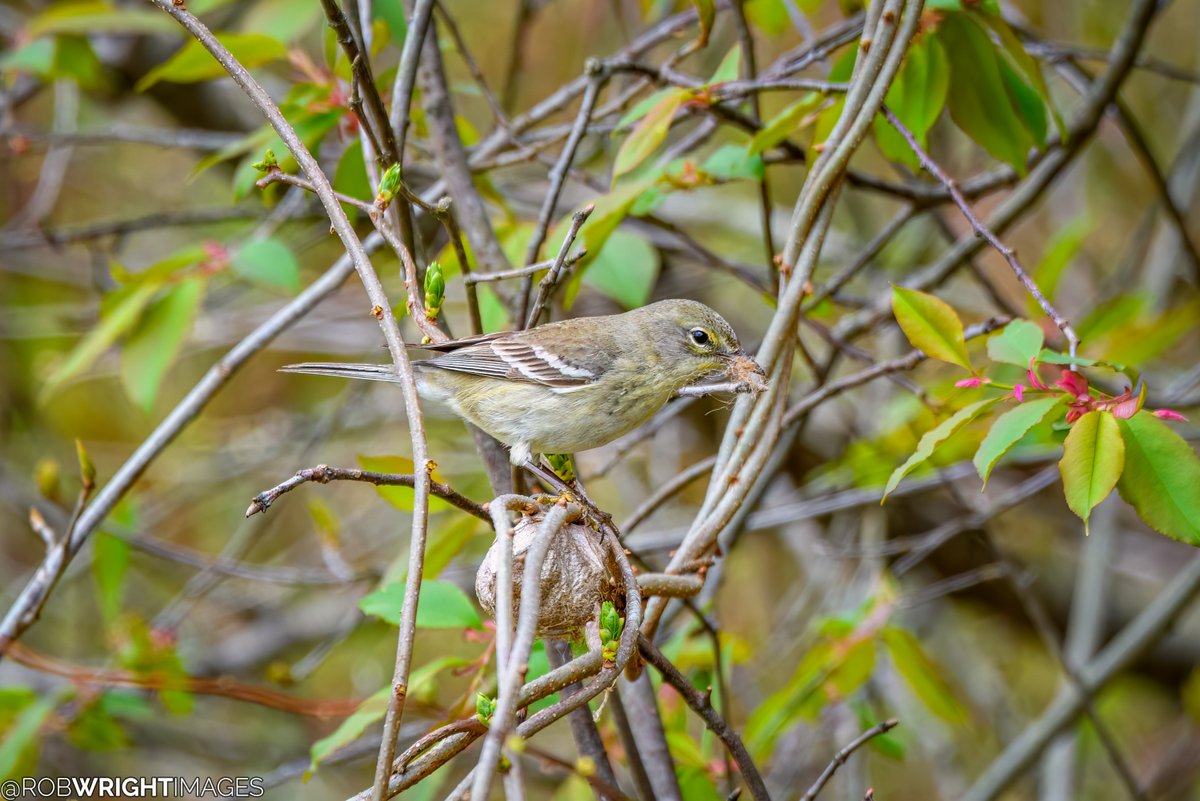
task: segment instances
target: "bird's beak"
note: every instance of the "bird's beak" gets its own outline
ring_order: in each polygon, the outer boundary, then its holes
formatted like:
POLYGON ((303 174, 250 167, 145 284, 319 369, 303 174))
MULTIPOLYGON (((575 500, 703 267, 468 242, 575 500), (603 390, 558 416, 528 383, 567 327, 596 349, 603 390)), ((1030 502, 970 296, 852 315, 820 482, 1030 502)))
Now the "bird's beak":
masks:
POLYGON ((765 372, 761 366, 750 356, 740 349, 732 355, 732 359, 727 371, 729 378, 734 381, 747 383, 752 389, 759 391, 766 389, 765 372))

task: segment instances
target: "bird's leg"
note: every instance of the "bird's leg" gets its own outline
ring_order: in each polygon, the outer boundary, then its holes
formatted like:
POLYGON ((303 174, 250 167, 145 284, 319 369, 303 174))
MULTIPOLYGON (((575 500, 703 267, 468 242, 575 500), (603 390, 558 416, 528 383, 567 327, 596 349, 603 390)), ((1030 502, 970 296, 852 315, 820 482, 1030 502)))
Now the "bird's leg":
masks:
POLYGON ((580 504, 599 525, 611 525, 612 516, 598 507, 587 494, 580 483, 576 479, 565 483, 554 471, 546 469, 531 458, 525 462, 524 467, 533 475, 561 494, 578 500, 580 504))

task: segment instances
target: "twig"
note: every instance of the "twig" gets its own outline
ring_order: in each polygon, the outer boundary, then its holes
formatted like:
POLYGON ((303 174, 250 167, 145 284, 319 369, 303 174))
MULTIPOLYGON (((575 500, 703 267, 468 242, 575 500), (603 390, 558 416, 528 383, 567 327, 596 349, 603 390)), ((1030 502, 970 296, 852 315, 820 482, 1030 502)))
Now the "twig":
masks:
MULTIPOLYGON (((522 573, 520 610, 510 652, 502 668, 495 710, 475 769, 471 786, 471 798, 487 798, 502 746, 513 724, 517 706, 518 692, 528 667, 528 660, 541 610, 541 572, 543 563, 555 536, 572 515, 578 517, 578 509, 570 509, 564 504, 557 504, 546 513, 535 538, 526 551, 522 573)), ((511 592, 510 586, 497 586, 498 597, 511 592)))
MULTIPOLYGON (((632 568, 618 539, 606 530, 604 537, 605 543, 620 572, 620 580, 625 590, 625 610, 626 622, 618 647, 615 663, 604 663, 593 679, 582 690, 532 715, 515 729, 518 735, 527 738, 576 709, 581 707, 614 684, 635 653, 637 632, 642 620, 642 600, 632 568)), ((563 680, 569 673, 568 668, 579 666, 580 675, 591 675, 582 671, 591 669, 600 662, 600 654, 595 651, 574 660, 563 668, 526 685, 521 691, 519 706, 525 706, 530 696, 542 697, 578 680, 580 676, 563 680)), ((451 742, 448 737, 445 749, 430 758, 439 760, 441 765, 470 742, 451 742), (452 748, 454 753, 445 755, 452 748)), ((473 780, 474 768, 449 798, 459 798, 473 780)), ((361 793, 355 801, 365 801, 361 793)))
POLYGON ((608 701, 619 742, 626 755, 627 769, 636 790, 636 797, 641 801, 654 798, 654 791, 639 749, 619 689, 614 688, 608 701))
POLYGON ((979 220, 956 185, 921 146, 912 133, 895 115, 888 107, 882 106, 881 111, 890 124, 897 130, 916 155, 922 167, 946 187, 952 199, 969 223, 975 234, 989 243, 1007 262, 1018 280, 1065 336, 1068 342, 1070 355, 1075 357, 1080 340, 1070 324, 1044 295, 1034 280, 1019 264, 1013 250, 1002 243, 995 234, 979 220))
MULTIPOLYGON (((413 487, 417 478, 411 474, 392 474, 367 471, 354 468, 342 468, 319 465, 300 470, 286 481, 255 496, 246 511, 245 516, 249 517, 260 512, 264 512, 282 495, 306 483, 312 482, 324 484, 333 481, 355 481, 368 483, 378 486, 398 486, 413 487)), ((483 506, 462 495, 448 485, 429 480, 430 493, 450 503, 461 510, 490 523, 491 517, 483 506)))
POLYGON ((770 795, 755 765, 739 736, 711 705, 709 698, 695 689, 691 684, 645 635, 639 635, 638 645, 641 654, 683 698, 690 708, 699 715, 709 729, 722 741, 733 757, 752 797, 757 801, 770 801, 770 795))
POLYGON ((538 293, 522 328, 527 329, 536 325, 561 275, 567 260, 568 254, 581 227, 594 210, 594 204, 589 204, 572 216, 572 220, 558 254, 546 275, 539 284, 538 293))
MULTIPOLYGON (((344 256, 316 281, 260 325, 218 360, 118 469, 110 481, 99 490, 94 500, 82 511, 68 544, 70 558, 74 557, 94 529, 98 526, 154 460, 169 445, 246 362, 324 299, 335 292, 354 270, 349 256, 344 256)), ((16 639, 33 621, 54 586, 53 571, 44 563, 31 578, 0 623, 0 643, 16 639)), ((382 238, 367 239, 364 248, 374 250, 382 243, 382 238)))
MULTIPOLYGON (((477 292, 473 279, 476 275, 472 269, 457 222, 451 210, 453 200, 448 196, 443 198, 434 208, 433 215, 444 226, 462 272, 472 335, 483 334, 483 328, 477 292)), ((499 487, 492 487, 498 491, 499 487)))
MULTIPOLYGON (((436 23, 430 23, 430 34, 427 38, 416 70, 422 91, 421 97, 436 163, 453 201, 459 223, 471 245, 481 271, 489 272, 509 269, 511 265, 500 244, 483 201, 473 182, 467 153, 459 133, 439 47, 436 40, 436 23)), ((432 4, 432 0, 421 0, 422 4, 432 4)))
MULTIPOLYGON (((588 707, 580 707, 567 716, 579 756, 590 759, 595 768, 586 778, 592 783, 599 801, 615 801, 628 798, 617 789, 617 781, 602 739, 588 707)), ((569 662, 572 657, 570 644, 564 640, 548 638, 543 641, 551 668, 557 668, 569 662)), ((582 685, 577 683, 562 690, 565 697, 582 690, 582 685)), ((549 755, 537 752, 538 757, 544 759, 549 755)), ((535 749, 526 746, 528 753, 535 753, 535 749)), ((573 769, 569 763, 561 762, 562 766, 573 769)))
MULTIPOLYGON (((313 183, 300 176, 287 173, 278 168, 272 168, 264 175, 255 181, 255 186, 261 189, 277 183, 293 186, 315 193, 315 187, 313 183)), ((369 215, 377 210, 373 203, 350 196, 340 192, 334 191, 334 196, 341 202, 348 204, 369 215)))
MULTIPOLYGON (((573 764, 541 748, 526 743, 525 752, 546 767, 552 766, 566 773, 578 776, 589 784, 600 801, 634 801, 629 796, 620 790, 614 777, 610 778, 590 772, 584 773, 578 764, 573 764)), ((595 728, 588 711, 582 707, 572 712, 569 718, 572 722, 578 719, 586 719, 595 728)))
MULTIPOLYGON (((525 264, 531 264, 537 261, 560 197, 567 175, 583 137, 606 78, 602 63, 597 59, 589 59, 585 67, 589 80, 580 106, 566 143, 548 176, 549 187, 539 212, 535 228, 526 251, 525 264)), ((528 276, 523 280, 517 296, 516 315, 518 319, 525 318, 536 321, 537 316, 528 311, 529 298, 532 287, 532 277, 528 276)), ((531 327, 528 322, 526 328, 531 327)))
MULTIPOLYGON (((764 169, 761 177, 758 181, 758 195, 761 233, 764 250, 764 266, 771 277, 770 286, 772 295, 778 295, 779 278, 775 255, 774 235, 772 229, 771 218, 773 207, 768 172, 764 169)), ((744 0, 734 0, 731 4, 732 15, 739 42, 742 49, 742 57, 745 68, 742 77, 752 81, 758 81, 758 69, 754 38, 747 19, 744 0)), ((755 119, 762 120, 760 96, 756 93, 749 96, 749 106, 755 119)), ((731 782, 726 789, 732 791, 731 782)))
POLYGON ((703 589, 704 581, 703 576, 691 575, 675 575, 660 573, 639 573, 638 582, 644 596, 658 596, 678 598, 690 598, 695 596, 703 589))
MULTIPOLYGON (((525 267, 491 273, 471 273, 463 279, 469 284, 488 283, 529 276, 549 269, 557 263, 557 258, 535 263, 525 267)), ((563 261, 563 269, 569 268, 582 259, 588 252, 584 249, 579 249, 563 261)))
MULTIPOLYGON (((65 184, 73 152, 73 146, 69 144, 55 144, 48 150, 43 159, 36 184, 25 205, 12 215, 4 227, 14 229, 38 225, 54 210, 65 184)), ((53 131, 70 133, 78 126, 80 86, 72 80, 58 79, 53 82, 53 131)))
POLYGON ((745 380, 737 382, 728 382, 691 385, 680 388, 675 393, 677 397, 701 397, 721 393, 729 393, 740 394, 761 391, 761 387, 755 386, 745 380))
POLYGON ((479 89, 490 109, 498 127, 506 130, 510 128, 510 123, 508 117, 488 83, 478 63, 468 48, 456 22, 441 0, 435 0, 435 7, 443 24, 449 33, 461 58, 479 89))
POLYGON ((255 219, 262 217, 262 209, 234 206, 163 212, 157 212, 125 219, 95 222, 51 229, 47 228, 7 231, 0 233, 0 249, 11 250, 39 247, 47 245, 54 247, 97 239, 108 236, 119 236, 144 230, 181 226, 205 225, 236 220, 255 219))
POLYGON ((44 674, 63 677, 75 684, 90 688, 105 689, 116 687, 130 688, 141 691, 156 690, 170 690, 232 699, 294 714, 318 718, 345 717, 361 705, 361 699, 321 700, 298 697, 266 688, 238 682, 226 676, 214 677, 182 675, 174 676, 154 671, 143 673, 125 670, 114 670, 71 664, 41 653, 23 644, 10 642, 7 647, 13 661, 44 674))
POLYGON ((180 148, 213 151, 220 150, 238 142, 245 137, 245 133, 182 128, 176 129, 114 124, 110 126, 82 131, 43 131, 21 127, 6 128, 0 131, 0 140, 21 139, 58 145, 104 145, 114 143, 135 143, 167 148, 180 148))
POLYGON ((813 801, 836 771, 849 757, 853 752, 873 738, 887 732, 898 725, 899 721, 895 719, 890 719, 878 724, 865 732, 838 752, 816 781, 803 796, 801 801, 813 801))
POLYGON ((420 57, 432 16, 432 11, 435 4, 434 0, 414 0, 412 13, 408 21, 405 39, 393 88, 391 100, 390 124, 396 140, 398 152, 402 163, 409 124, 410 109, 420 57))
POLYGON ((715 458, 707 458, 696 463, 683 470, 663 484, 628 516, 622 525, 622 531, 627 536, 670 498, 689 484, 711 471, 715 463, 715 458))
MULTIPOLYGON (((1136 0, 1110 51, 1108 69, 1095 81, 1081 108, 1068 124, 1066 144, 1049 149, 1030 171, 1028 177, 994 209, 986 223, 988 229, 1001 234, 1031 208, 1061 172, 1077 155, 1095 132, 1103 115, 1131 70, 1158 6, 1154 0, 1136 0)), ((905 283, 908 288, 927 290, 945 280, 964 260, 977 252, 986 243, 975 235, 961 239, 941 257, 905 283)), ((837 332, 846 337, 856 336, 890 314, 890 303, 882 298, 877 306, 838 323, 837 332)), ((1012 168, 1004 167, 995 176, 1003 180, 1002 173, 1012 168)), ((962 189, 966 196, 970 196, 964 181, 962 189)))
POLYGON ((396 663, 392 682, 393 690, 385 720, 381 753, 382 777, 377 775, 377 801, 381 800, 402 714, 411 662, 417 604, 425 549, 430 476, 423 421, 411 365, 387 296, 364 249, 322 170, 270 96, 197 17, 171 0, 154 0, 155 4, 180 22, 218 61, 264 115, 287 146, 314 187, 362 282, 372 306, 372 314, 378 319, 399 378, 409 424, 414 462, 418 467, 414 493, 408 576, 401 614, 396 663))
POLYGON ((342 10, 335 0, 321 0, 321 5, 330 27, 334 30, 337 40, 350 64, 354 86, 366 99, 367 113, 363 113, 361 99, 357 103, 351 100, 351 107, 371 142, 376 154, 382 158, 384 168, 399 161, 400 155, 394 133, 381 97, 375 83, 368 52, 363 51, 342 10))
MULTIPOLYGON (((1051 63, 1069 59, 1106 62, 1110 61, 1111 55, 1108 51, 1065 43, 1040 41, 1025 43, 1031 54, 1045 59, 1051 63)), ((1133 63, 1134 68, 1157 74, 1170 79, 1196 84, 1200 84, 1200 74, 1177 66, 1167 61, 1150 56, 1138 56, 1133 63)))
MULTIPOLYGON (((1113 638, 1107 646, 1077 672, 1084 693, 1093 695, 1165 633, 1179 613, 1189 604, 1200 590, 1200 556, 1193 556, 1162 592, 1113 638)), ((1028 725, 1015 740, 1009 743, 962 797, 962 801, 993 801, 1044 752, 1046 745, 1077 718, 1084 709, 1084 697, 1073 685, 1061 691, 1037 720, 1028 725)))

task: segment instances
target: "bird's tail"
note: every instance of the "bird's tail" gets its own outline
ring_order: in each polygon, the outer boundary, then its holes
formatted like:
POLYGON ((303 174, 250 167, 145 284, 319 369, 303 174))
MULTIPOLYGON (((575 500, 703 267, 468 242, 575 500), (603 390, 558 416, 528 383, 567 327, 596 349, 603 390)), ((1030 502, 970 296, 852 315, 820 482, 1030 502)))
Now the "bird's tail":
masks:
POLYGON ((392 365, 382 364, 350 363, 333 363, 311 362, 283 366, 278 370, 281 372, 330 376, 334 377, 395 383, 400 381, 399 376, 392 365))

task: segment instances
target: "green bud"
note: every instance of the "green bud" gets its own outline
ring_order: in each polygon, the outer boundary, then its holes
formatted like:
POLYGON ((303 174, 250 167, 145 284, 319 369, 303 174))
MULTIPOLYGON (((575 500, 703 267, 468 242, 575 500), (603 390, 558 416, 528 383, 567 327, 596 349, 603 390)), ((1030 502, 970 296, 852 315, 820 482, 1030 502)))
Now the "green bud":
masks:
POLYGON ((81 440, 77 439, 75 442, 82 481, 84 489, 89 491, 95 486, 96 468, 85 448, 81 440))
POLYGON ((272 149, 268 148, 264 153, 264 157, 261 161, 255 162, 251 165, 257 172, 269 172, 272 170, 279 169, 279 165, 272 149))
POLYGON ((429 264, 425 275, 424 286, 425 293, 424 300, 426 316, 431 320, 436 319, 444 301, 445 283, 443 272, 439 262, 435 261, 429 264))
POLYGON ((60 495, 60 467, 58 461, 50 457, 44 457, 37 462, 34 471, 34 480, 40 494, 44 497, 51 500, 57 500, 60 495))
POLYGON ((547 460, 557 476, 565 482, 575 481, 576 476, 572 455, 570 454, 546 454, 547 460))
POLYGON ((495 711, 496 701, 481 693, 477 693, 476 700, 476 716, 478 720, 486 726, 490 724, 490 720, 495 711))
POLYGON ((401 166, 397 162, 387 169, 381 178, 375 202, 382 208, 386 208, 394 198, 401 186, 401 166))

